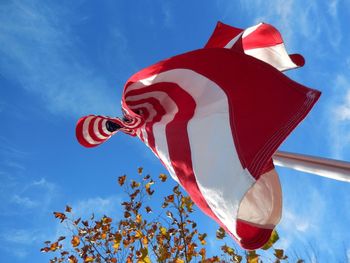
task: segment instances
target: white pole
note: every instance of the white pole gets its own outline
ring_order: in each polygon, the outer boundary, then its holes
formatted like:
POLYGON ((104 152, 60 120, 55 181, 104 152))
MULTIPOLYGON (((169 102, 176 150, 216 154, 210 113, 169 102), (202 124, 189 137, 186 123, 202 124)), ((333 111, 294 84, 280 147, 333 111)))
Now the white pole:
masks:
POLYGON ((310 173, 322 176, 341 181, 350 182, 350 162, 341 161, 332 159, 311 156, 307 155, 285 152, 281 151, 277 151, 273 156, 273 161, 275 165, 285 167, 291 168, 303 172, 310 173))

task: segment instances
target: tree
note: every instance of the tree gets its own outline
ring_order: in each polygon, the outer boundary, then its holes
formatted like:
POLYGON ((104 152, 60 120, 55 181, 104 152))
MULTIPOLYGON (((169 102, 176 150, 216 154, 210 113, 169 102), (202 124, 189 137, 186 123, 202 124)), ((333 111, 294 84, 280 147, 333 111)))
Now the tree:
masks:
MULTIPOLYGON (((238 254, 236 250, 224 243, 225 232, 221 227, 216 231, 216 238, 223 240, 221 247, 222 254, 218 256, 208 256, 206 248, 206 233, 198 233, 197 224, 191 216, 194 210, 194 204, 190 198, 183 193, 177 184, 170 193, 161 199, 161 209, 159 213, 153 212, 153 208, 148 203, 157 188, 152 185, 164 183, 167 179, 166 174, 160 174, 156 181, 149 175, 143 175, 143 169, 139 167, 137 178, 129 178, 125 175, 118 177, 118 185, 126 193, 127 199, 122 202, 123 212, 122 219, 116 222, 110 217, 106 215, 97 219, 93 214, 89 219, 74 218, 71 207, 67 205, 64 212, 54 212, 54 216, 71 231, 71 236, 61 236, 55 241, 47 241, 41 251, 55 254, 49 262, 67 262, 71 263, 84 262, 104 262, 108 263, 125 262, 129 263, 172 262, 176 263, 201 262, 205 263, 218 262, 244 262, 255 263, 262 262, 256 251, 249 251, 242 255, 238 254)), ((279 262, 288 258, 281 249, 273 249, 274 262, 279 262)), ((275 231, 263 249, 271 249, 273 243, 279 239, 275 231)), ((299 259, 299 263, 304 262, 299 259)))

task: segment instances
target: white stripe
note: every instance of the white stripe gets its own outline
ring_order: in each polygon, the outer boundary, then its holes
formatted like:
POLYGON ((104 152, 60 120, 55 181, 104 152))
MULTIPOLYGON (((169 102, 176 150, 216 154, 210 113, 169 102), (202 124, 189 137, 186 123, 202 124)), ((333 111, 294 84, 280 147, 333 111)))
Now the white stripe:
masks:
POLYGON ((290 58, 287 52, 283 43, 277 45, 263 48, 253 48, 255 49, 244 50, 245 54, 252 56, 269 64, 281 71, 283 71, 289 69, 297 68, 298 67, 290 58))
POLYGON ((100 122, 104 119, 100 118, 96 118, 95 123, 94 121, 94 125, 93 127, 94 133, 96 136, 97 137, 100 139, 104 139, 104 140, 108 138, 108 136, 106 136, 102 135, 99 131, 99 128, 100 122))
POLYGON ((90 144, 93 145, 100 144, 100 142, 96 141, 90 136, 89 131, 89 125, 91 121, 95 118, 97 117, 95 116, 89 116, 84 120, 83 127, 83 136, 86 141, 90 144))

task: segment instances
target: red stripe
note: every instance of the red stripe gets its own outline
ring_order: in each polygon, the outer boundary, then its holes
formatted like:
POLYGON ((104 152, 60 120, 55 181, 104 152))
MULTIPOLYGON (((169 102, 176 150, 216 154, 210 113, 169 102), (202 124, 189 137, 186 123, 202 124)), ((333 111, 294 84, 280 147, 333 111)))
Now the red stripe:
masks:
POLYGON ((83 126, 86 119, 87 118, 91 116, 91 115, 88 116, 86 116, 79 119, 76 125, 76 137, 79 143, 84 146, 88 148, 94 147, 98 145, 95 145, 91 144, 87 141, 86 140, 83 135, 83 126))
POLYGON ((104 136, 108 137, 111 135, 106 133, 105 133, 103 129, 103 120, 108 120, 108 118, 101 116, 99 116, 102 120, 98 126, 98 130, 101 135, 104 136))
POLYGON ((212 34, 204 48, 211 48, 224 47, 234 38, 242 32, 243 32, 243 29, 233 27, 225 24, 221 22, 218 22, 212 34))
MULTIPOLYGON (((99 142, 99 144, 105 141, 107 141, 105 140, 109 138, 103 139, 99 138, 95 133, 94 129, 94 125, 97 120, 98 122, 98 117, 97 117, 93 119, 92 119, 89 124, 88 129, 89 134, 92 139, 97 142, 99 142)), ((100 122, 99 122, 98 126, 101 126, 102 121, 100 122)))
POLYGON ((261 48, 273 46, 283 43, 283 40, 278 30, 272 26, 268 24, 261 24, 261 25, 257 27, 254 31, 245 37, 243 39, 243 46, 244 50, 247 50, 257 48, 261 48))

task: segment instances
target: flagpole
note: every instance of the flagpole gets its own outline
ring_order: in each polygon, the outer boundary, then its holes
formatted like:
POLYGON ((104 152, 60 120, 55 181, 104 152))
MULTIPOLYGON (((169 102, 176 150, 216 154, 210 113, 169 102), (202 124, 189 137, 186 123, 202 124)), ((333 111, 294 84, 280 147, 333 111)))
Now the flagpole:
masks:
POLYGON ((350 182, 350 162, 348 162, 331 159, 307 155, 292 153, 281 151, 277 151, 273 156, 273 161, 275 165, 289 168, 308 173, 310 173, 341 181, 350 182))

